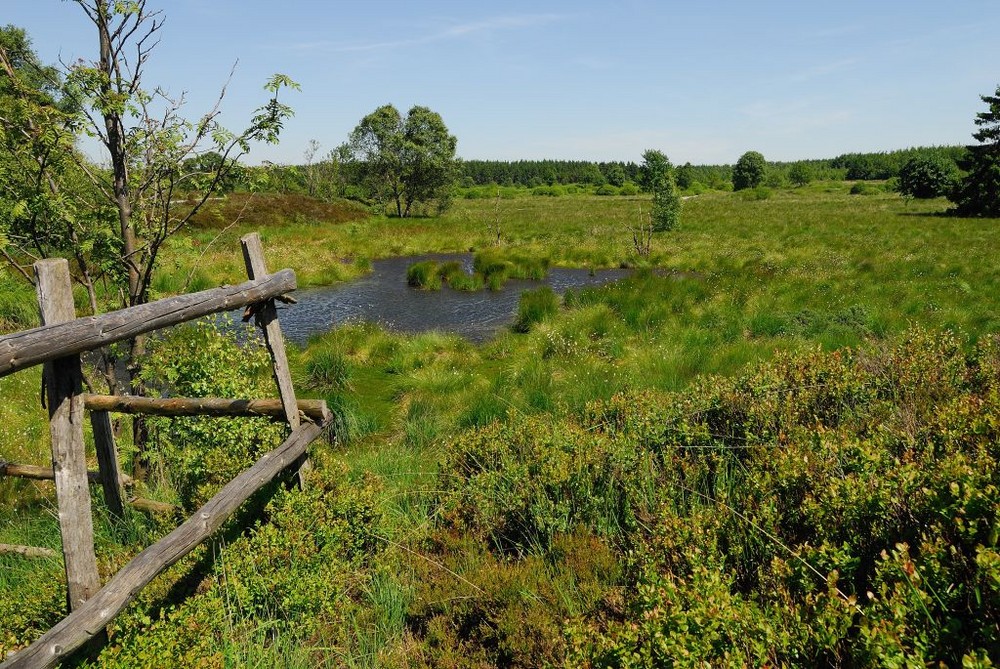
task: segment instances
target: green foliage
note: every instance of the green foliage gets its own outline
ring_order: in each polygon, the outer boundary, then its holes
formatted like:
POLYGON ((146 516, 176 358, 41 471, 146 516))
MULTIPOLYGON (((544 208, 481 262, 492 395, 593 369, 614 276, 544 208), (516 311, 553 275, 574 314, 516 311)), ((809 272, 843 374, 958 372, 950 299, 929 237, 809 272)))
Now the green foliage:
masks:
POLYGON ((489 185, 518 186, 530 188, 543 185, 559 185, 580 184, 600 186, 609 181, 605 174, 610 172, 617 181, 623 173, 625 178, 621 181, 636 179, 638 168, 633 162, 594 163, 589 161, 535 160, 502 161, 468 160, 462 162, 461 169, 464 181, 471 185, 484 186, 489 185))
POLYGON ((732 179, 733 189, 737 191, 754 188, 763 184, 766 175, 767 167, 766 162, 762 154, 756 151, 746 151, 739 159, 733 169, 732 179))
POLYGON ((527 290, 521 293, 519 301, 517 314, 511 327, 516 332, 528 332, 534 324, 538 323, 557 312, 559 307, 559 299, 549 286, 543 286, 534 290, 527 290))
MULTIPOLYGON (((264 519, 229 543, 221 541, 214 547, 216 555, 195 594, 158 612, 134 605, 115 623, 112 640, 97 659, 96 666, 114 668, 169 665, 179 667, 257 666, 265 658, 282 667, 306 640, 322 638, 341 655, 352 655, 359 640, 351 631, 356 599, 374 576, 371 566, 385 545, 379 540, 385 520, 376 507, 373 487, 363 482, 349 481, 344 468, 321 456, 309 474, 305 490, 278 488, 264 510, 264 519)), ((313 662, 303 660, 297 666, 313 666, 313 662)))
POLYGON ((439 270, 439 264, 435 261, 429 260, 416 263, 407 268, 407 286, 429 290, 439 290, 441 287, 441 276, 439 270))
POLYGON ((682 190, 686 190, 692 188, 696 180, 695 168, 689 161, 683 165, 677 168, 674 173, 675 181, 677 187, 682 190))
POLYGON ((38 310, 37 299, 30 285, 25 281, 19 281, 8 272, 0 268, 0 332, 6 332, 34 327, 38 325, 38 310))
POLYGON ((362 119, 341 151, 344 157, 357 171, 371 198, 378 202, 391 202, 400 218, 409 216, 415 205, 433 202, 439 211, 443 211, 450 202, 460 163, 455 156, 457 141, 448 131, 440 115, 426 107, 413 106, 404 119, 393 105, 384 105, 362 119))
POLYGON ((842 171, 838 179, 857 180, 885 180, 897 176, 905 163, 913 158, 924 158, 954 164, 961 156, 963 152, 961 147, 946 146, 942 147, 919 147, 890 152, 843 154, 826 162, 829 168, 842 171))
POLYGON ((566 190, 562 186, 554 185, 549 186, 537 186, 531 190, 531 194, 537 196, 542 196, 559 197, 566 194, 566 190))
POLYGON ((1000 217, 1000 85, 993 95, 981 96, 982 101, 988 105, 988 111, 977 113, 975 123, 980 128, 972 135, 980 144, 967 147, 967 154, 960 162, 960 166, 966 173, 950 198, 957 204, 957 213, 964 216, 1000 217))
POLYGON ((798 187, 804 186, 810 183, 813 179, 813 172, 809 165, 804 162, 797 162, 790 167, 788 177, 792 184, 798 187))
POLYGON ((627 179, 628 178, 624 168, 621 163, 609 163, 601 170, 608 184, 617 188, 624 186, 627 179))
MULTIPOLYGON (((859 351, 788 356, 732 379, 704 378, 683 394, 628 393, 590 405, 577 422, 514 417, 459 437, 452 445, 441 474, 444 532, 473 537, 503 555, 546 556, 560 564, 556 546, 566 532, 590 531, 623 550, 625 602, 594 601, 568 625, 565 662, 571 666, 660 666, 677 656, 728 666, 837 663, 865 666, 917 657, 922 664, 942 662, 952 666, 996 648, 1000 597, 995 508, 1000 501, 998 394, 1000 343, 992 337, 967 356, 955 337, 914 331, 897 344, 859 351)), ((512 642, 519 634, 503 628, 501 638, 486 643, 472 627, 458 627, 459 641, 473 644, 467 654, 512 642)))
POLYGON ((484 283, 491 290, 499 290, 508 278, 540 280, 544 278, 547 274, 550 262, 548 255, 541 257, 506 251, 490 250, 475 253, 473 262, 475 274, 481 276, 484 283))
POLYGON ((943 160, 929 157, 914 157, 907 161, 900 170, 898 188, 900 193, 906 196, 921 199, 927 199, 947 195, 954 187, 955 174, 954 165, 943 160))
POLYGON ((769 199, 773 194, 772 189, 766 186, 760 185, 756 187, 744 189, 738 192, 739 198, 745 201, 760 201, 769 199))
MULTIPOLYGON (((216 418, 204 417, 172 418, 150 417, 149 421, 153 451, 160 459, 164 476, 168 479, 185 507, 195 507, 206 501, 223 485, 254 462, 259 456, 277 446, 284 437, 286 427, 264 418, 216 418)), ((275 391, 269 356, 258 338, 250 338, 241 346, 208 320, 177 328, 161 339, 154 340, 143 366, 143 376, 150 388, 155 388, 165 396, 244 398, 274 397, 275 391)))
POLYGON ((643 153, 643 164, 640 172, 644 189, 653 195, 652 209, 650 213, 653 231, 667 231, 676 229, 679 224, 681 201, 674 182, 673 173, 673 167, 666 155, 657 150, 648 150, 643 153))
POLYGON ((422 642, 407 666, 420 667, 471 666, 535 667, 561 665, 567 648, 561 631, 565 620, 594 609, 604 599, 613 600, 621 569, 614 553, 602 540, 586 532, 556 535, 549 556, 527 555, 515 561, 490 552, 481 542, 452 532, 439 532, 434 538, 433 551, 426 560, 413 561, 415 592, 409 615, 410 630, 422 642), (453 573, 461 573, 461 580, 454 578, 453 573))
POLYGON ((881 191, 877 186, 861 181, 853 183, 849 191, 850 195, 874 195, 879 193, 881 191))

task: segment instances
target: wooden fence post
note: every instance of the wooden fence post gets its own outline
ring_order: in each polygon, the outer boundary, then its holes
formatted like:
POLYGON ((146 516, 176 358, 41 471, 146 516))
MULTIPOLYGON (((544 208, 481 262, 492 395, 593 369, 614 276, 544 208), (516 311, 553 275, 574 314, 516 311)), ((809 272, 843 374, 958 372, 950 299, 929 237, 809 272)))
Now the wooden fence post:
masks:
MULTIPOLYGON (((70 608, 76 610, 100 588, 93 538, 93 525, 83 436, 84 402, 82 395, 82 373, 79 353, 45 363, 44 375, 49 415, 53 466, 70 608)), ((36 289, 43 325, 75 320, 75 312, 68 263, 65 259, 46 259, 35 262, 36 289)))
POLYGON ((124 518, 124 499, 120 466, 119 460, 109 413, 105 411, 91 411, 90 418, 99 468, 100 478, 106 504, 112 516, 120 520, 124 518))
MULTIPOLYGON (((274 375, 286 418, 293 432, 300 428, 300 419, 281 329, 273 299, 269 299, 258 305, 257 321, 262 329, 266 346, 272 359, 274 375)), ((264 279, 268 275, 259 234, 255 232, 242 236, 241 243, 247 273, 250 280, 264 279)), ((304 456, 299 463, 298 476, 299 486, 304 485, 304 471, 308 466, 308 461, 304 456)))

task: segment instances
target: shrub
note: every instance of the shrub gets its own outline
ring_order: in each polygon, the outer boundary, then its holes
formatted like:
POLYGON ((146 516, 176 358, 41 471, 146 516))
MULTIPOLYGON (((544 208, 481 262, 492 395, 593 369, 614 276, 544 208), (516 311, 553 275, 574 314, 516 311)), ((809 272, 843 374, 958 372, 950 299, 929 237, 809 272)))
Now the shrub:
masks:
POLYGON ((559 197, 565 195, 566 193, 565 189, 559 185, 552 185, 550 186, 539 186, 532 189, 531 194, 537 196, 542 196, 559 197))
MULTIPOLYGON (((251 333, 242 345, 236 342, 231 331, 226 332, 209 319, 173 329, 162 338, 153 340, 142 365, 142 376, 148 386, 167 396, 245 398, 273 397, 275 392, 270 359, 260 338, 251 333)), ((153 452, 159 457, 165 475, 176 491, 183 505, 189 508, 207 501, 219 488, 253 463, 261 455, 277 446, 284 438, 286 426, 264 418, 150 417, 148 421, 153 452)))
POLYGON ((955 179, 955 169, 953 165, 939 158, 918 156, 909 159, 899 171, 899 192, 905 196, 921 199, 927 199, 947 195, 953 187, 955 179))
POLYGON ((812 169, 805 163, 801 162, 797 162, 790 167, 788 177, 792 184, 798 187, 806 185, 812 181, 813 177, 812 169))
POLYGON ((319 456, 308 473, 306 489, 278 487, 264 510, 264 519, 228 540, 215 543, 213 559, 205 561, 206 574, 199 575, 198 590, 176 605, 164 606, 162 602, 149 608, 132 605, 114 622, 112 640, 99 656, 97 666, 115 668, 158 666, 193 667, 255 666, 268 659, 276 666, 314 666, 316 658, 295 665, 280 657, 279 642, 298 648, 320 635, 340 655, 347 655, 358 641, 351 616, 358 606, 354 601, 376 578, 371 565, 382 559, 386 523, 371 482, 349 479, 347 469, 319 456))
POLYGON ((772 196, 773 193, 771 189, 765 186, 758 186, 753 188, 741 190, 738 195, 744 200, 749 201, 760 201, 768 199, 772 196))
POLYGON ((610 184, 605 184, 598 187, 595 191, 595 195, 602 196, 614 196, 619 194, 619 190, 614 186, 610 184))
MULTIPOLYGON (((968 355, 954 335, 912 331, 898 342, 862 350, 786 355, 735 378, 704 378, 681 394, 626 393, 587 406, 577 421, 517 416, 456 438, 441 469, 444 528, 474 537, 502 553, 526 556, 508 563, 523 565, 542 554, 558 565, 557 541, 565 532, 590 531, 622 549, 622 600, 605 600, 571 620, 565 629, 566 655, 554 661, 569 666, 669 666, 671 658, 686 657, 697 663, 734 666, 905 665, 983 666, 1000 641, 1000 553, 995 510, 1000 502, 1000 339, 988 338, 968 355)), ((464 639, 492 647, 473 633, 464 639)))
POLYGON ((639 187, 633 182, 629 181, 620 187, 619 191, 619 195, 626 196, 634 196, 639 194, 639 187))

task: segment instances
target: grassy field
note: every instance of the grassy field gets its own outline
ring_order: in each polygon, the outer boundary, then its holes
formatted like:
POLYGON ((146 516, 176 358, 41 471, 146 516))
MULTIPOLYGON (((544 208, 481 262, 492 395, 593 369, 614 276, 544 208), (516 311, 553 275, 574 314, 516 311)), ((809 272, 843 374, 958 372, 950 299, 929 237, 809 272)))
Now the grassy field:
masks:
MULTIPOLYGON (((1000 603, 996 527, 995 401, 993 336, 1000 328, 999 221, 948 217, 944 200, 908 202, 891 193, 850 194, 850 184, 832 182, 770 192, 707 193, 685 201, 679 230, 655 236, 648 258, 635 253, 630 229, 649 205, 645 198, 584 196, 459 199, 443 218, 394 219, 261 200, 238 203, 246 221, 227 228, 227 204, 169 246, 156 287, 163 294, 244 280, 238 237, 259 228, 270 268, 293 267, 302 287, 351 279, 385 256, 492 249, 575 267, 635 266, 635 276, 616 285, 568 293, 556 309, 479 347, 442 332, 404 337, 367 324, 341 327, 291 354, 299 395, 325 397, 337 415, 334 444, 316 447, 316 484, 307 492, 280 492, 264 514, 275 522, 229 533, 212 545, 216 560, 187 559, 126 614, 96 666, 138 666, 160 651, 189 666, 508 666, 656 666, 684 652, 720 664, 880 664, 904 656, 976 665, 1000 650, 990 631, 1000 603), (194 594, 183 601, 167 595, 180 580, 194 594), (952 438, 925 452, 923 441, 940 432, 952 438), (983 623, 961 608, 978 596, 983 623), (926 581, 899 580, 915 563, 926 581), (976 527, 949 525, 961 515, 976 527), (968 632, 941 632, 956 623, 968 632)), ((53 564, 28 567, 18 558, 0 555, 6 604, 29 602, 14 623, 0 623, 0 652, 17 647, 58 616, 59 588, 33 592, 32 582, 53 578, 53 564)), ((48 437, 37 406, 38 377, 20 374, 0 381, 3 458, 45 462, 48 437)), ((0 542, 58 546, 46 483, 28 489, 0 484, 0 542)), ((104 529, 101 552, 109 569, 167 527, 135 519, 135 531, 124 538, 104 529)), ((18 323, 25 300, 13 300, 8 321, 18 323)))

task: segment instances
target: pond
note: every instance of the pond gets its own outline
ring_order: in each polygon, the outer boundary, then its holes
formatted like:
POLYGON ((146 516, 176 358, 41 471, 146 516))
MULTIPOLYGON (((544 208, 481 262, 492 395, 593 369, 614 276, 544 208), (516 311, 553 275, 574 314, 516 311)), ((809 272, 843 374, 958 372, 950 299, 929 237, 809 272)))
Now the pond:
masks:
POLYGON ((279 317, 285 337, 301 346, 311 337, 351 321, 366 321, 378 323, 393 331, 413 333, 435 331, 456 333, 476 343, 486 341, 514 320, 521 291, 547 285, 561 295, 566 289, 601 285, 628 276, 632 270, 623 269, 591 270, 583 269, 551 268, 544 280, 509 280, 500 291, 458 291, 445 286, 436 292, 408 287, 406 280, 407 269, 414 263, 427 260, 461 262, 465 271, 472 272, 472 254, 434 254, 374 260, 372 273, 357 280, 333 286, 296 291, 297 304, 288 306, 279 304, 279 317))

